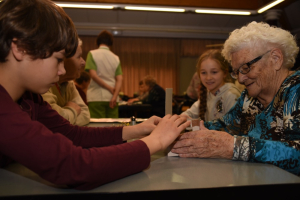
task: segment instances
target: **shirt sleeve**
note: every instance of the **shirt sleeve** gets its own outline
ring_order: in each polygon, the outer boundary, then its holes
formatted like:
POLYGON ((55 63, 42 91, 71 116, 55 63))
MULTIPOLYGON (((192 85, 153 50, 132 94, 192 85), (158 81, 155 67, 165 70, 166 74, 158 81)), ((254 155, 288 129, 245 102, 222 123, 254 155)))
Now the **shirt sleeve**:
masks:
POLYGON ((288 92, 284 91, 282 96, 283 98, 279 103, 279 104, 283 103, 282 108, 284 109, 275 114, 282 113, 284 114, 281 116, 276 116, 275 120, 271 124, 271 128, 267 133, 274 138, 274 137, 278 137, 279 139, 275 141, 271 139, 270 140, 259 138, 249 137, 250 147, 250 162, 257 162, 270 163, 297 175, 300 175, 300 119, 300 84, 294 85, 288 87, 288 92))
POLYGON ((189 116, 191 118, 198 118, 199 116, 199 108, 200 100, 199 100, 195 102, 190 108, 180 114, 183 115, 183 114, 189 116))
POLYGON ((120 62, 116 70, 115 75, 116 76, 124 74, 122 72, 121 64, 120 62))
POLYGON ((77 119, 77 114, 76 110, 71 107, 67 106, 63 106, 63 107, 58 104, 58 97, 52 91, 51 89, 44 94, 42 95, 44 100, 48 102, 54 110, 58 112, 61 116, 68 120, 71 124, 75 124, 77 119))
POLYGON ((81 110, 81 113, 78 115, 76 120, 74 124, 77 125, 82 126, 88 124, 90 121, 90 113, 88 107, 84 102, 81 97, 73 81, 69 82, 69 84, 70 84, 68 88, 69 92, 73 93, 69 96, 72 96, 72 99, 69 100, 75 103, 80 106, 81 110))
POLYGON ((250 150, 249 147, 250 146, 249 141, 249 137, 237 136, 235 134, 234 139, 234 143, 233 156, 232 160, 237 160, 248 161, 249 159, 250 150))
POLYGON ((88 70, 92 69, 96 71, 97 71, 97 66, 95 62, 91 53, 90 51, 87 56, 85 68, 85 71, 90 71, 88 70))
POLYGON ((1 112, 0 119, 0 126, 4 134, 1 134, 0 141, 0 153, 9 157, 25 166, 41 176, 43 178, 57 185, 68 185, 77 189, 83 190, 95 188, 101 185, 124 177, 139 172, 148 167, 150 160, 150 155, 149 150, 144 142, 140 140, 128 143, 123 143, 122 138, 122 128, 118 127, 108 128, 93 128, 73 126, 67 121, 59 115, 46 103, 37 104, 33 105, 33 109, 25 111, 20 109, 18 105, 13 102, 9 104, 2 104, 0 107, 1 112), (10 109, 5 109, 6 105, 10 109))

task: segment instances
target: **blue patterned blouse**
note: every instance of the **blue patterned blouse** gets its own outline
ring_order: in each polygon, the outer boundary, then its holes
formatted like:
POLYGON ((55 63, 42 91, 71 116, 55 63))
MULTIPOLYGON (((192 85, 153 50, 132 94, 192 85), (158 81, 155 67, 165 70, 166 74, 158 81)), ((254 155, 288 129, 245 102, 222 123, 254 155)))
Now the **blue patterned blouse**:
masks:
POLYGON ((235 136, 235 142, 238 137, 239 144, 235 144, 234 154, 238 153, 244 155, 239 155, 233 160, 244 160, 254 162, 270 163, 297 175, 300 175, 300 71, 297 71, 286 78, 271 103, 264 109, 263 105, 255 98, 249 97, 246 89, 245 89, 236 103, 228 113, 221 118, 210 122, 205 122, 205 125, 208 129, 215 130, 225 131, 235 136), (244 147, 236 147, 236 145, 240 145, 244 147))

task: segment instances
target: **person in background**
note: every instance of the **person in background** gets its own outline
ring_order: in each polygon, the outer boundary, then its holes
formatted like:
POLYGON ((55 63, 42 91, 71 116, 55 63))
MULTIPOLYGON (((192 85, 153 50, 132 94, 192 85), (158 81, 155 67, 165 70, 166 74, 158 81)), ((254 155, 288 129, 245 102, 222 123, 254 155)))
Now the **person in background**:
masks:
MULTIPOLYGON (((136 101, 142 101, 143 104, 149 104, 153 105, 151 110, 150 115, 154 115, 162 117, 165 115, 165 91, 162 87, 157 84, 153 76, 147 75, 139 82, 140 86, 140 87, 144 93, 141 97, 129 99, 128 102, 130 104, 136 101)), ((144 117, 143 115, 140 117, 144 117)))
POLYGON ((128 99, 128 102, 129 104, 134 102, 137 101, 143 101, 146 97, 147 99, 147 97, 149 93, 148 91, 145 91, 144 83, 142 79, 140 82, 139 80, 139 89, 138 96, 134 98, 128 99))
POLYGON ((299 51, 295 38, 292 34, 287 31, 277 27, 273 27, 263 22, 252 22, 247 25, 233 31, 230 36, 226 41, 222 53, 226 60, 231 63, 233 70, 231 75, 246 87, 234 107, 226 114, 221 118, 203 123, 201 122, 201 130, 184 134, 174 146, 173 152, 178 154, 182 157, 222 158, 252 162, 256 162, 272 164, 299 176, 300 173, 300 72, 290 70, 294 65, 296 56, 299 51))
POLYGON ((234 84, 229 72, 229 65, 224 59, 219 50, 208 50, 202 54, 199 58, 197 65, 197 72, 200 77, 201 82, 200 93, 200 99, 194 103, 191 107, 182 113, 181 114, 182 116, 186 116, 190 118, 195 118, 199 117, 205 121, 210 121, 221 117, 228 112, 235 103, 240 96, 241 92, 234 84))
POLYGON ((87 89, 90 83, 91 79, 89 73, 88 73, 84 71, 83 70, 80 74, 80 77, 75 79, 74 81, 75 83, 76 88, 78 91, 81 97, 85 103, 87 105, 88 105, 86 97, 87 89))
POLYGON ((148 92, 148 96, 142 100, 142 103, 145 104, 150 104, 152 105, 152 109, 151 114, 154 115, 161 117, 165 116, 165 90, 160 86, 159 86, 153 76, 148 75, 143 78, 144 91, 147 92, 148 92))
POLYGON ((200 84, 200 79, 198 74, 197 71, 196 71, 193 76, 187 89, 186 92, 187 97, 194 101, 197 101, 199 98, 200 84))
POLYGON ((118 56, 111 52, 109 48, 113 43, 113 37, 111 33, 104 30, 98 35, 97 40, 98 49, 93 50, 88 53, 86 63, 85 70, 88 71, 92 79, 87 91, 87 99, 88 105, 90 112, 92 118, 118 118, 118 108, 119 94, 122 84, 123 79, 121 66, 120 61, 118 56))
POLYGON ((1 131, 0 138, 0 167, 4 167, 12 162, 18 162, 37 174, 42 178, 54 184, 84 190, 92 189, 104 184, 139 172, 149 167, 151 155, 168 147, 189 124, 185 119, 177 115, 166 115, 163 119, 155 116, 135 126, 115 127, 85 127, 75 126, 56 112, 40 95, 48 91, 66 72, 64 68, 64 59, 72 57, 78 49, 78 38, 74 24, 65 12, 51 0, 2 0, 0 4, 0 46, 0 127, 1 131), (142 138, 131 142, 125 143, 123 142, 135 138, 142 138))
POLYGON ((76 53, 70 58, 65 59, 64 64, 66 70, 65 74, 60 76, 58 83, 53 86, 44 94, 42 94, 43 99, 49 103, 54 110, 55 110, 72 124, 82 126, 88 124, 90 120, 90 113, 88 108, 81 97, 75 85, 73 80, 79 77, 81 72, 85 65, 85 61, 82 57, 82 50, 81 46, 82 42, 79 38, 79 44, 77 48, 76 53))

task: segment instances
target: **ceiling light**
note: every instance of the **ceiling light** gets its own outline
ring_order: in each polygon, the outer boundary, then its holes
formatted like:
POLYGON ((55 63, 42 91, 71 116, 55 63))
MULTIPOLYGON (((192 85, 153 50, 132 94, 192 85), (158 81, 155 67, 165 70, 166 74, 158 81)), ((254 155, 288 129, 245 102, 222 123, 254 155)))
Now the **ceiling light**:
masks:
POLYGON ((240 11, 224 10, 208 10, 202 9, 198 9, 194 11, 197 13, 212 14, 220 14, 235 15, 251 15, 251 12, 247 11, 240 11))
POLYGON ((271 8, 280 3, 284 1, 285 0, 277 0, 273 2, 262 8, 257 11, 259 13, 261 13, 271 8))
POLYGON ((60 2, 53 2, 56 4, 61 7, 70 8, 83 8, 100 9, 112 9, 115 7, 108 5, 95 4, 87 3, 76 3, 60 2))
POLYGON ((129 6, 125 6, 125 9, 128 10, 135 10, 150 11, 156 11, 171 12, 185 12, 185 9, 168 8, 160 7, 137 7, 129 6))

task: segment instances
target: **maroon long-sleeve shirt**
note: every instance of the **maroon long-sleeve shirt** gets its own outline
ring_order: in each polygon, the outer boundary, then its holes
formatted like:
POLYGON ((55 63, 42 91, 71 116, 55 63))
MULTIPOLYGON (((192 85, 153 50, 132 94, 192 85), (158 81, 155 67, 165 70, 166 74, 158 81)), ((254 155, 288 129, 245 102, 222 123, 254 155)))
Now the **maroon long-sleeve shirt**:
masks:
POLYGON ((4 88, 0 84, 0 166, 3 166, 11 160, 18 162, 27 167, 38 174, 43 178, 55 184, 62 185, 68 185, 82 190, 91 189, 101 185, 141 171, 149 166, 150 160, 150 155, 149 150, 144 142, 139 140, 128 143, 123 143, 122 138, 122 127, 100 128, 93 128, 73 126, 66 120, 53 110, 49 104, 43 101, 41 96, 28 92, 24 94, 18 103, 14 102, 4 88))

